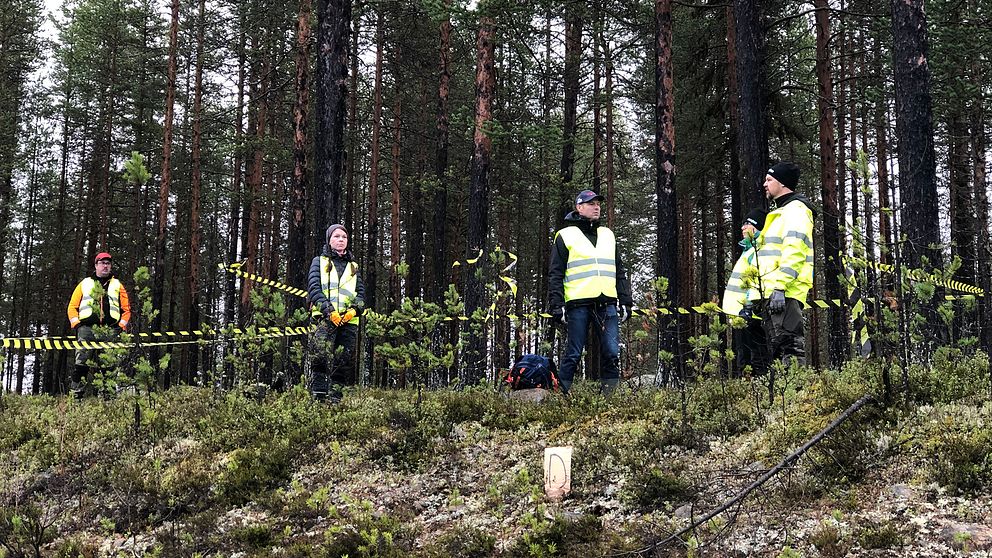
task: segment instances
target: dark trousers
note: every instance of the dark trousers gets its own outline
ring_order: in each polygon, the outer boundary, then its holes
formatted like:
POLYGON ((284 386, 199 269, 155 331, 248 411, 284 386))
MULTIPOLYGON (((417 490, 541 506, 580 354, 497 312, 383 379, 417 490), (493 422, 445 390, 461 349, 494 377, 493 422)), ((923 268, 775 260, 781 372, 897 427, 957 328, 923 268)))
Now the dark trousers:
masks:
POLYGON ((745 367, 750 366, 752 376, 761 376, 767 374, 769 362, 769 353, 768 340, 762 320, 748 318, 746 327, 734 333, 737 339, 738 357, 738 377, 742 375, 745 367))
POLYGON ((783 312, 775 314, 766 311, 761 314, 764 319, 762 321, 768 341, 768 350, 772 361, 781 360, 788 367, 794 357, 800 365, 806 365, 803 304, 798 300, 786 297, 786 306, 783 312))
POLYGON ((357 384, 356 370, 353 357, 353 353, 359 326, 348 324, 336 327, 323 319, 314 334, 313 341, 314 358, 313 365, 313 379, 310 388, 311 393, 317 396, 340 395, 341 386, 357 384))
POLYGON ((620 377, 619 368, 619 319, 616 305, 610 304, 601 306, 589 305, 578 306, 567 310, 567 340, 564 354, 559 372, 559 378, 562 390, 566 393, 570 388, 586 342, 588 328, 591 323, 600 330, 601 381, 606 385, 611 384, 615 387, 620 377))

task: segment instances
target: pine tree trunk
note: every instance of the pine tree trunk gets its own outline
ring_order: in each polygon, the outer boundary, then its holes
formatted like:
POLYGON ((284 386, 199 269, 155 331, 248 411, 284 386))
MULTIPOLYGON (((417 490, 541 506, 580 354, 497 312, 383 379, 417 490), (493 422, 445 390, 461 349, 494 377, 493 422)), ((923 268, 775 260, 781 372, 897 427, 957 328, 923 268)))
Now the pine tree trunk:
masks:
MULTIPOLYGON (((252 153, 246 179, 247 196, 245 207, 247 217, 245 221, 246 232, 244 236, 245 260, 243 271, 248 274, 257 274, 258 270, 257 264, 260 238, 262 192, 263 182, 264 147, 266 135, 268 115, 268 84, 269 62, 264 48, 259 45, 256 36, 251 36, 251 50, 255 59, 252 65, 252 79, 250 89, 251 101, 254 106, 254 120, 252 124, 254 137, 252 153)), ((241 316, 247 316, 249 312, 250 296, 252 281, 245 279, 242 283, 241 300, 241 316)))
POLYGON ((738 143, 743 163, 742 203, 745 208, 766 207, 761 187, 769 164, 768 149, 768 137, 764 99, 764 39, 758 0, 734 0, 735 14, 735 35, 737 82, 739 94, 738 114, 739 118, 738 143))
MULTIPOLYGON (((682 292, 678 262, 680 247, 687 245, 681 235, 675 184, 675 167, 674 90, 672 48, 672 0, 656 0, 654 8, 655 30, 655 138, 656 174, 656 229, 657 257, 655 269, 655 276, 668 278, 667 298, 671 305, 678 304, 682 292)), ((678 321, 670 317, 664 316, 659 319, 659 350, 676 355, 672 369, 668 370, 668 381, 680 376, 678 321)))
MULTIPOLYGON (((152 292, 153 308, 163 310, 166 269, 166 247, 167 241, 166 232, 168 223, 169 203, 169 191, 171 183, 171 166, 173 129, 178 49, 179 11, 179 0, 171 0, 171 20, 169 38, 169 54, 166 87, 166 107, 164 125, 162 172, 158 201, 157 228, 155 247, 155 264, 153 274, 153 287, 152 292)), ((162 313, 160 312, 152 322, 151 327, 153 331, 161 331, 162 313)), ((150 356, 154 367, 157 363, 159 351, 153 348, 150 356)))
MULTIPOLYGON (((481 249, 484 254, 477 265, 483 270, 488 246, 489 177, 492 142, 486 131, 492 116, 491 108, 495 91, 494 55, 494 22, 490 16, 482 16, 476 44, 477 63, 475 81, 475 123, 470 178, 467 257, 475 257, 481 249)), ((470 384, 478 383, 485 378, 487 337, 486 324, 473 321, 469 327, 480 327, 480 331, 472 333, 464 355, 466 382, 470 384)), ((485 310, 485 274, 471 272, 466 274, 465 303, 466 314, 471 317, 478 310, 485 310)))
POLYGON ((316 113, 315 156, 315 199, 316 211, 315 234, 323 239, 325 227, 341 221, 340 192, 345 151, 344 136, 347 91, 349 39, 348 29, 351 19, 351 0, 318 0, 318 18, 315 109, 316 113))
MULTIPOLYGON (((816 9, 816 70, 818 86, 817 102, 819 118, 820 191, 823 207, 823 247, 824 269, 823 282, 828 299, 841 299, 840 283, 842 244, 839 219, 837 175, 836 177, 837 161, 835 153, 833 95, 833 77, 831 69, 831 55, 830 42, 831 34, 830 15, 827 0, 816 0, 814 5, 816 9)), ((841 318, 828 310, 829 358, 828 362, 836 366, 843 358, 847 351, 846 325, 840 322, 841 318)))
POLYGON ((350 81, 348 92, 348 151, 346 159, 346 203, 344 224, 350 235, 357 236, 355 228, 357 208, 356 198, 357 188, 357 175, 356 171, 360 161, 357 151, 357 147, 360 130, 358 119, 358 74, 360 25, 361 21, 360 10, 356 2, 355 12, 360 14, 353 18, 353 30, 351 34, 350 69, 349 77, 350 81))
MULTIPOLYGON (((205 0, 200 0, 197 27, 197 36, 195 76, 194 88, 192 164, 190 220, 189 285, 185 305, 188 312, 187 319, 188 330, 198 330, 200 322, 199 271, 199 261, 202 233, 200 225, 200 213, 202 178, 201 163, 202 141, 202 99, 203 95, 202 86, 204 48, 205 0)), ((198 347, 194 345, 190 349, 193 354, 190 365, 183 367, 184 381, 189 384, 198 374, 198 347)))
POLYGON ((892 0, 893 62, 895 78, 896 118, 897 129, 900 197, 902 203, 901 220, 905 225, 900 232, 907 240, 903 252, 908 266, 915 268, 922 266, 924 258, 929 258, 930 265, 941 266, 940 251, 929 248, 933 238, 933 231, 939 230, 930 84, 930 70, 927 62, 928 48, 924 0, 892 0))
MULTIPOLYGON (((979 285, 987 293, 981 298, 979 320, 982 325, 980 339, 982 348, 987 354, 992 353, 992 297, 992 247, 990 247, 989 222, 989 202, 986 169, 986 158, 987 154, 985 129, 986 127, 984 101, 982 97, 973 101, 970 117, 972 160, 972 172, 975 195, 977 239, 979 249, 977 253, 979 285)), ((979 73, 976 67, 972 74, 973 78, 977 83, 979 73)))
POLYGON ((612 58, 612 52, 608 40, 603 43, 606 76, 605 81, 606 127, 605 149, 606 153, 606 183, 607 219, 608 227, 612 229, 615 223, 615 211, 616 207, 615 194, 614 133, 615 132, 613 98, 614 76, 614 64, 612 58))
POLYGON ((401 279, 399 275, 399 266, 401 262, 400 227, 400 174, 402 107, 400 92, 396 91, 393 110, 393 140, 391 148, 391 174, 390 249, 390 271, 389 275, 390 293, 390 309, 395 310, 402 302, 401 279))
POLYGON ((950 193, 951 255, 961 257, 961 266, 955 274, 956 279, 971 285, 975 283, 975 243, 977 230, 974 221, 975 214, 972 187, 973 172, 971 167, 969 139, 968 117, 962 109, 955 107, 949 117, 948 129, 949 143, 949 179, 950 193))
MULTIPOLYGON (((381 252, 377 251, 379 230, 378 217, 378 190, 380 151, 380 142, 382 122, 382 69, 384 42, 384 26, 382 8, 377 7, 375 73, 373 91, 373 107, 370 175, 369 184, 366 245, 362 269, 365 276, 366 295, 365 299, 367 308, 376 309, 377 275, 378 256, 381 252)), ((374 346, 370 339, 366 346, 369 375, 373 380, 373 385, 383 385, 375 380, 374 370, 371 366, 374 346)))
MULTIPOLYGON (((584 15, 584 2, 569 2, 565 9, 565 49, 564 72, 563 141, 560 168, 561 185, 567 191, 564 196, 556 196, 557 199, 570 199, 575 193, 570 191, 574 172, 575 146, 578 108, 578 97, 580 86, 580 73, 582 54, 582 30, 584 15)), ((561 208, 557 220, 560 224, 564 216, 573 207, 566 202, 561 208)))
POLYGON ((431 302, 442 304, 448 281, 447 250, 447 177, 449 142, 449 93, 451 73, 450 68, 450 40, 452 27, 448 9, 452 0, 444 0, 445 15, 439 26, 439 73, 436 126, 435 172, 436 186, 433 201, 433 247, 431 264, 432 268, 431 302))
MULTIPOLYGON (((290 211, 288 228, 287 284, 299 288, 304 288, 307 284, 308 263, 306 247, 306 239, 309 235, 306 221, 308 194, 310 189, 309 172, 307 164, 308 136, 310 34, 311 0, 300 0, 297 21, 295 96, 293 115, 293 142, 294 164, 293 177, 290 196, 290 211)), ((289 297, 288 309, 290 313, 304 306, 304 300, 299 297, 289 297)), ((299 370, 295 368, 289 376, 294 379, 299 376, 299 370)), ((352 165, 349 165, 349 178, 353 173, 352 165)), ((350 221, 346 226, 351 234, 350 221)))
MULTIPOLYGON (((742 146, 739 141, 739 128, 740 124, 739 105, 739 90, 737 77, 736 24, 733 6, 728 6, 726 10, 727 32, 727 63, 726 72, 727 76, 728 128, 728 140, 731 147, 730 152, 728 183, 731 197, 731 230, 736 231, 743 221, 745 199, 742 189, 740 164, 741 150, 742 146)), ((735 255, 738 249, 734 247, 735 255)))

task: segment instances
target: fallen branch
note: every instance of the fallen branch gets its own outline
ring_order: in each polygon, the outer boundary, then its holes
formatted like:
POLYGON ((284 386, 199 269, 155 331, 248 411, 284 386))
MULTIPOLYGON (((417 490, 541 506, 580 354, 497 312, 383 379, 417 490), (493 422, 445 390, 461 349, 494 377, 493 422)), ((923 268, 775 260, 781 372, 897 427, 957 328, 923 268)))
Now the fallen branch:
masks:
POLYGON ((791 466, 795 461, 811 448, 818 443, 865 405, 874 401, 874 396, 867 394, 859 399, 838 416, 827 426, 804 444, 733 497, 718 507, 679 531, 660 541, 644 548, 624 555, 634 554, 642 556, 654 550, 658 549, 692 531, 738 503, 774 476, 784 469, 791 466))

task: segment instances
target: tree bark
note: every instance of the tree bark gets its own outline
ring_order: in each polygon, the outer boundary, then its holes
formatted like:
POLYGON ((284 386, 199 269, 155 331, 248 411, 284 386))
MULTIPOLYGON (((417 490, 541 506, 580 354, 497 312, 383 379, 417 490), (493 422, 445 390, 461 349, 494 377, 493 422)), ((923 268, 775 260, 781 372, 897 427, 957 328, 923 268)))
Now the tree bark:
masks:
POLYGON ((435 165, 436 188, 434 193, 433 242, 431 301, 441 305, 448 284, 447 249, 447 213, 448 181, 447 176, 449 145, 449 108, 451 47, 450 43, 452 26, 449 11, 451 0, 444 0, 444 16, 439 27, 439 73, 437 107, 435 165))
POLYGON ((929 248, 933 238, 933 231, 939 230, 930 84, 931 79, 927 58, 929 50, 923 0, 892 0, 894 82, 895 86, 900 196, 903 206, 901 213, 902 222, 909 225, 900 230, 907 240, 903 252, 907 265, 914 268, 921 267, 926 257, 930 265, 940 266, 940 251, 929 248))
MULTIPOLYGON (((562 187, 566 190, 565 195, 557 198, 570 200, 574 193, 570 191, 574 172, 575 144, 577 121, 578 96, 580 87, 580 75, 582 52, 582 30, 584 15, 584 1, 568 2, 565 8, 565 42, 564 79, 563 136, 562 155, 560 165, 560 175, 562 187)), ((556 220, 562 224, 564 215, 572 208, 570 203, 565 201, 556 220)))
MULTIPOLYGON (((827 296, 831 300, 841 298, 841 287, 839 278, 842 271, 841 257, 842 253, 842 244, 839 219, 837 175, 837 161, 835 153, 833 78, 831 67, 831 50, 830 45, 831 33, 830 14, 827 0, 815 0, 816 16, 816 70, 818 86, 817 104, 819 121, 820 189, 823 208, 823 229, 824 245, 823 252, 825 271, 823 280, 827 296)), ((832 365, 837 365, 847 352, 847 328, 842 319, 828 311, 829 361, 832 365)))
POLYGON ((399 274, 399 266, 401 262, 400 224, 400 201, 401 139, 402 108, 401 93, 397 90, 395 94, 393 113, 393 140, 391 150, 391 178, 390 245, 390 271, 389 275, 390 293, 390 309, 394 310, 398 308, 402 301, 401 284, 401 278, 399 274))
MULTIPOLYGON (((204 36, 205 0, 199 0, 198 18, 196 36, 196 60, 194 84, 193 129, 193 141, 191 157, 192 169, 191 190, 189 271, 189 285, 185 305, 188 311, 187 326, 189 330, 198 330, 200 322, 199 267, 200 246, 202 235, 200 224, 200 214, 202 179, 201 162, 202 145, 203 93, 204 36)), ((190 365, 183 368, 182 373, 187 376, 183 379, 187 383, 191 383, 198 373, 198 347, 194 345, 190 349, 193 355, 190 365)))
MULTIPOLYGON (((672 48, 672 0, 656 0, 654 7, 655 33, 654 42, 655 66, 655 108, 654 112, 656 173, 655 193, 656 197, 656 232, 657 256, 655 268, 656 277, 668 279, 667 300, 675 304, 682 298, 678 262, 681 240, 675 183, 676 172, 675 161, 674 90, 672 48)), ((680 370, 678 322, 667 315, 659 319, 659 350, 675 354, 673 374, 680 370)))
MULTIPOLYGON (((308 147, 309 74, 310 46, 310 20, 313 0, 300 0, 297 21, 295 100, 293 114, 293 143, 294 163, 293 178, 291 187, 288 238, 287 283, 293 287, 304 288, 307 283, 308 264, 306 246, 307 230, 307 204, 310 185, 307 155, 308 147)), ((289 313, 305 306, 301 297, 289 297, 289 313)), ((297 369, 290 377, 298 377, 297 369)), ((353 174, 349 165, 349 177, 353 174)), ((347 227, 351 234, 350 221, 347 227)))
POLYGON ((318 18, 315 109, 316 113, 315 156, 315 203, 316 207, 315 236, 323 239, 325 227, 341 221, 340 193, 345 151, 344 136, 347 91, 349 27, 351 19, 351 0, 318 0, 318 18))
MULTIPOLYGON (((492 119, 491 109, 495 90, 494 53, 494 21, 489 15, 482 15, 476 45, 475 108, 475 120, 470 178, 467 257, 475 257, 480 250, 484 253, 488 247, 489 174, 492 145, 487 129, 492 119)), ((485 378, 487 336, 485 323, 472 322, 472 326, 481 326, 479 331, 471 336, 464 355, 466 366, 466 381, 471 384, 478 383, 485 378)), ((471 317, 478 310, 485 311, 485 275, 479 272, 487 260, 485 254, 479 261, 477 271, 465 273, 467 279, 465 302, 466 314, 471 317)))
MULTIPOLYGON (((376 309, 377 276, 378 246, 379 225, 378 220, 378 189, 380 154, 380 141, 382 122, 382 66, 384 43, 384 25, 382 7, 377 7, 376 34, 376 50, 373 95, 373 107, 370 174, 369 183, 366 248, 364 252, 363 269, 366 288, 366 308, 376 309)), ((370 340, 366 345, 366 362, 371 366, 374 345, 370 340)), ((373 369, 369 366, 369 378, 374 378, 373 369)))
POLYGON ((739 149, 743 162, 743 182, 742 201, 745 208, 766 207, 762 186, 769 163, 768 136, 766 123, 765 92, 763 88, 765 69, 764 37, 758 0, 734 0, 735 14, 735 34, 737 81, 739 92, 739 149))
MULTIPOLYGON (((164 123, 163 155, 157 219, 157 231, 155 245, 155 265, 153 273, 153 288, 152 292, 153 308, 161 310, 163 306, 166 271, 166 247, 167 241, 166 232, 168 223, 169 201, 169 191, 171 183, 171 167, 172 143, 178 50, 179 0, 171 0, 171 20, 169 36, 169 54, 166 87, 166 107, 164 123)), ((152 322, 152 331, 160 331, 162 322, 161 311, 152 322)), ((152 364, 156 367, 159 354, 158 350, 152 350, 151 355, 152 364)))

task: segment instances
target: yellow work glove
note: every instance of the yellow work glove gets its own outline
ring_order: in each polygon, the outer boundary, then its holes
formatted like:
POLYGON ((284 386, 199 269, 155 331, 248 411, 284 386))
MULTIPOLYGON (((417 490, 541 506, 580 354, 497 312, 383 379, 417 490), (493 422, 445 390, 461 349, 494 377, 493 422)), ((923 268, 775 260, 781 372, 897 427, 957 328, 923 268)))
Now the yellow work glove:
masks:
POLYGON ((341 320, 342 324, 346 324, 350 322, 357 314, 356 310, 352 308, 347 311, 344 315, 341 320))
POLYGON ((331 312, 330 316, 330 320, 335 326, 339 326, 341 322, 341 316, 337 310, 331 312))

